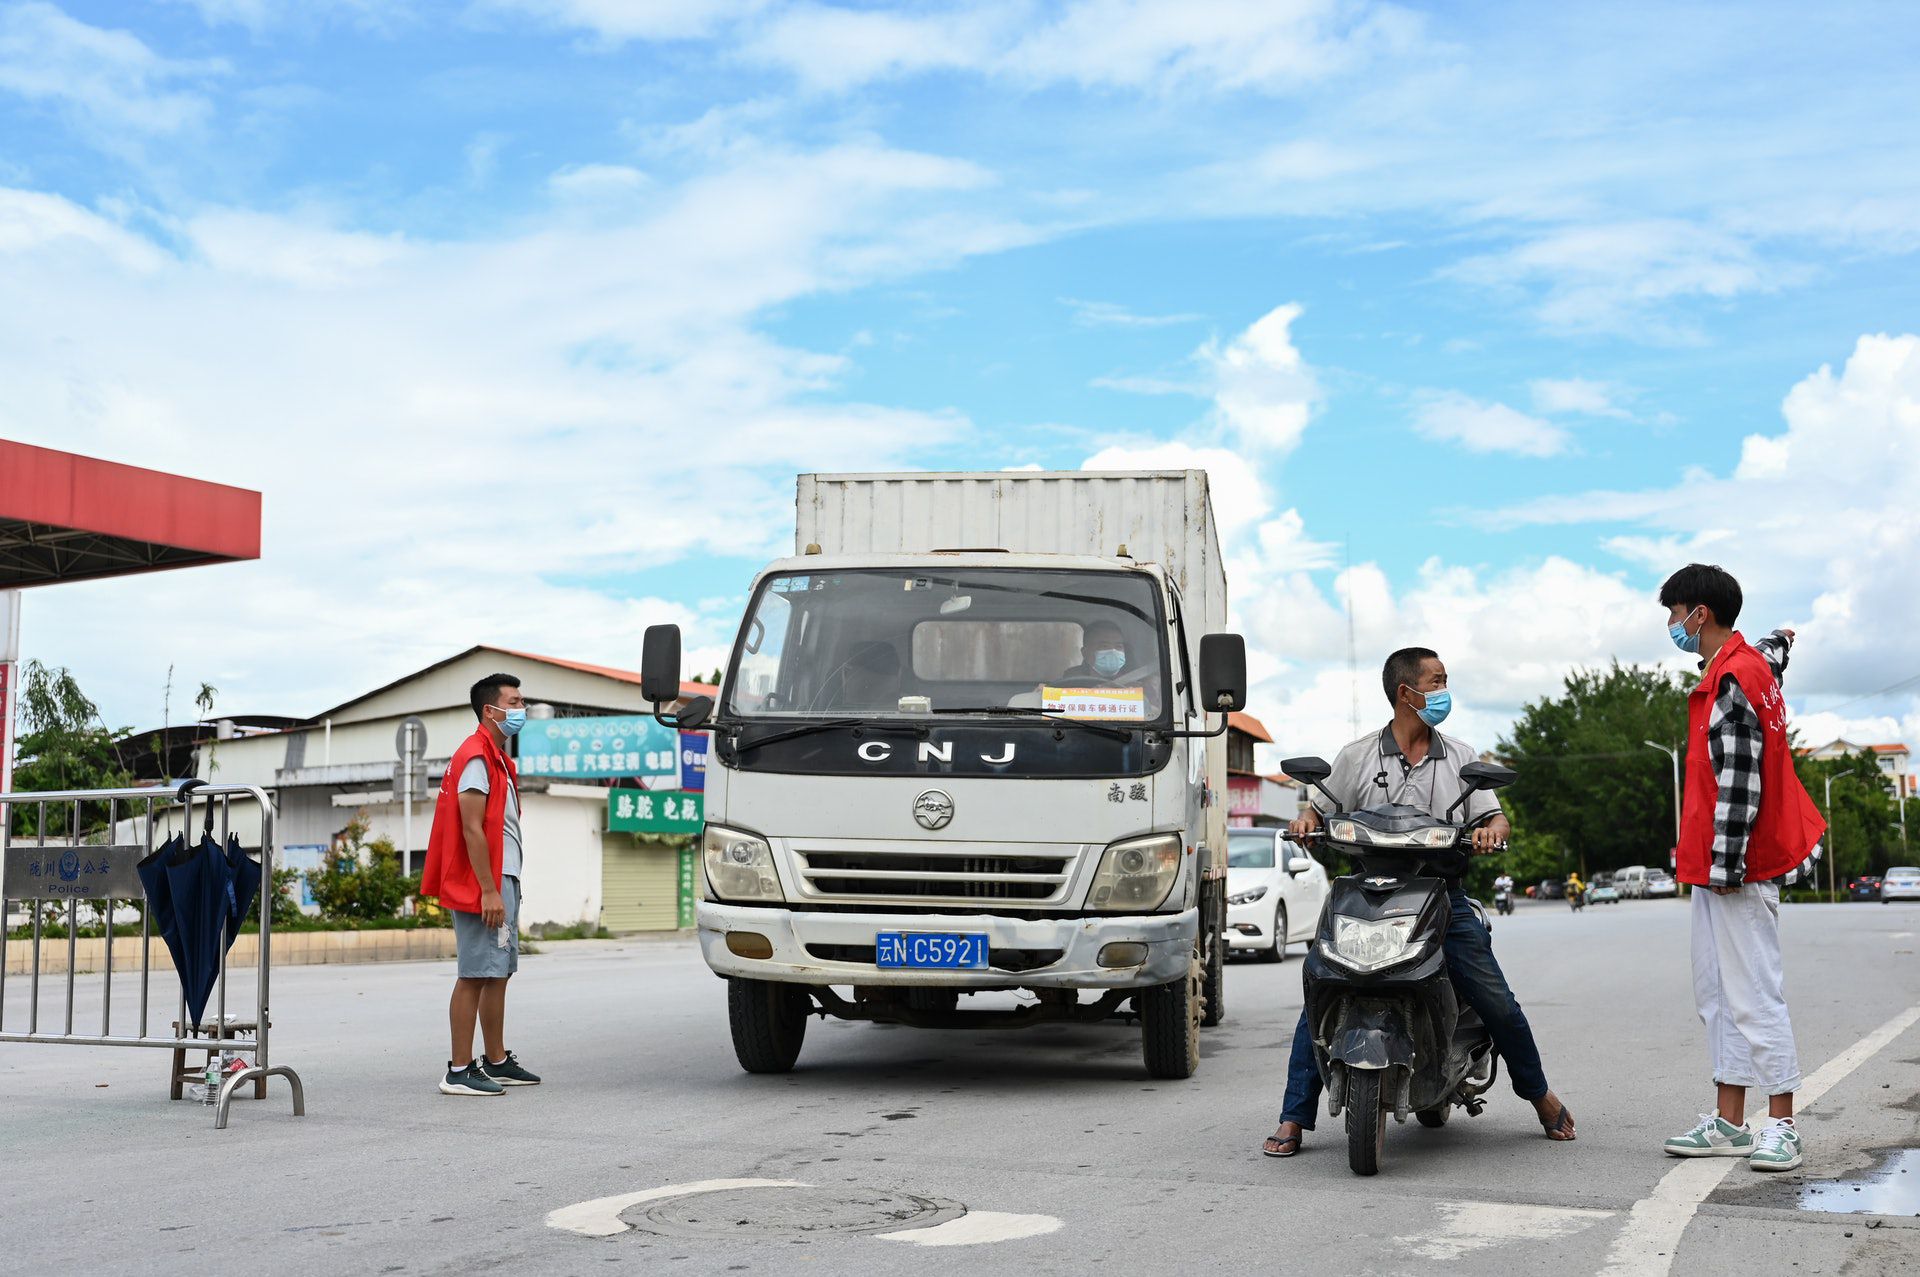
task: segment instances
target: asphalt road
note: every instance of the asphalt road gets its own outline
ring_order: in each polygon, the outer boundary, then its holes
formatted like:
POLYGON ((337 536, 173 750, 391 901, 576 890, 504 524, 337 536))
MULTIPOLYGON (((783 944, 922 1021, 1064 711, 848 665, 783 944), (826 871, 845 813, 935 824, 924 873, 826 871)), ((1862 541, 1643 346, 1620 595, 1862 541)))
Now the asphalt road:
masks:
MULTIPOLYGON (((1573 915, 1560 904, 1529 904, 1497 926, 1496 948, 1538 1032, 1552 1081, 1579 1118, 1579 1141, 1552 1145, 1503 1083, 1485 1114, 1438 1130, 1393 1126, 1381 1176, 1352 1177, 1334 1120, 1290 1162, 1258 1155, 1278 1106, 1286 1043, 1300 1001, 1299 964, 1231 966, 1229 1022, 1208 1032, 1200 1074, 1184 1084, 1146 1078, 1134 1030, 1119 1026, 949 1033, 814 1021, 798 1072, 773 1079, 739 1073, 728 1043, 722 989, 687 941, 564 944, 527 959, 511 993, 509 1043, 548 1083, 480 1101, 438 1096, 450 963, 288 968, 275 975, 275 1058, 305 1076, 308 1116, 291 1118, 285 1089, 236 1105, 229 1130, 213 1131, 209 1108, 165 1101, 163 1052, 0 1044, 0 1272, 205 1272, 256 1265, 307 1276, 336 1273, 601 1272, 616 1264, 663 1272, 888 1273, 929 1260, 951 1271, 1185 1273, 1294 1267, 1323 1272, 1910 1273, 1920 1266, 1920 1156, 1896 1162, 1883 1186, 1869 1172, 1920 1136, 1920 906, 1792 906, 1784 916, 1790 991, 1805 1069, 1824 1092, 1803 1114, 1810 1161, 1800 1174, 1761 1178, 1741 1164, 1674 1162, 1658 1146, 1710 1103, 1704 1042, 1689 999, 1686 902, 1632 902, 1573 915), (560 1217, 601 1237, 553 1226, 549 1214, 586 1201, 669 1188, 618 1216, 619 1203, 560 1217), (1833 1179, 1840 1206, 1865 1203, 1888 1214, 1819 1213, 1795 1205, 1833 1179), (784 1183, 683 1193, 674 1186, 738 1180, 784 1183), (924 1256, 914 1241, 957 1243, 924 1256)), ((24 1012, 24 980, 7 981, 7 1025, 24 1012)), ((98 1006, 98 979, 81 979, 80 1015, 98 1006)))

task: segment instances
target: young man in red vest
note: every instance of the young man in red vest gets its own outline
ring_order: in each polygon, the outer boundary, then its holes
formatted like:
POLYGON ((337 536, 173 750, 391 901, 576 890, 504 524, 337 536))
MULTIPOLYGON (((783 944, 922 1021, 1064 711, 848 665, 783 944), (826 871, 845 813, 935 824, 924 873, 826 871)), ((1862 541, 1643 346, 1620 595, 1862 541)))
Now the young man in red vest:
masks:
POLYGON ((1697 1009, 1708 1033, 1718 1110, 1663 1145, 1670 1156, 1744 1156, 1755 1171, 1786 1171, 1800 1166, 1804 1152, 1792 1105, 1801 1077, 1784 988, 1778 923, 1781 885, 1809 872, 1825 823, 1795 774, 1780 685, 1793 639, 1792 630, 1777 630, 1753 645, 1733 628, 1743 601, 1736 579, 1717 566, 1692 564, 1674 574, 1663 586, 1658 601, 1669 610, 1669 635, 1680 650, 1701 656, 1703 676, 1690 695, 1677 878, 1692 887, 1692 966, 1697 1009), (1756 1132, 1745 1123, 1746 1092, 1756 1087, 1769 1096, 1769 1122, 1756 1132))
POLYGON ((517 677, 494 673, 473 685, 469 700, 480 724, 450 759, 436 803, 420 894, 437 898, 453 915, 459 973, 450 1003, 451 1057, 439 1088, 445 1095, 500 1096, 506 1086, 539 1084, 540 1078, 524 1068, 504 1045, 505 986, 517 968, 522 853, 517 771, 504 746, 523 727, 527 713, 517 677), (485 1055, 476 1060, 471 1049, 476 1017, 484 1039, 485 1055))

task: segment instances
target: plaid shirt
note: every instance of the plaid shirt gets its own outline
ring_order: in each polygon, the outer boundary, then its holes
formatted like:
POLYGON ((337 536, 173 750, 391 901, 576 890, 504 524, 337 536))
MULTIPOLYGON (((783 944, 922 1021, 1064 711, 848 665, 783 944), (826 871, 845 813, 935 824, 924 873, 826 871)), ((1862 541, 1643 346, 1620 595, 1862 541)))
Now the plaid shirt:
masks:
MULTIPOLYGON (((1710 885, 1734 887, 1743 884, 1747 843, 1760 810, 1763 734, 1758 716, 1734 675, 1724 675, 1709 715, 1707 731, 1709 752, 1718 785, 1710 885)), ((1766 659, 1777 682, 1782 678, 1788 663, 1791 638, 1778 629, 1752 645, 1766 659)), ((1784 884, 1811 875, 1815 856, 1781 879, 1784 884)))

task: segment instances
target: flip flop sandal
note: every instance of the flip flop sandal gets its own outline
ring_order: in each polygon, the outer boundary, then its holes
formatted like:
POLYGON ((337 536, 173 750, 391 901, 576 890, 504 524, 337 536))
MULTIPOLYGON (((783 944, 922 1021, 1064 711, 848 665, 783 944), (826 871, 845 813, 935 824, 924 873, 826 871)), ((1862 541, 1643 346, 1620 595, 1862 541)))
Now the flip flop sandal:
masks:
POLYGON ((1540 1123, 1548 1139, 1557 1142, 1571 1142, 1571 1140, 1554 1140, 1555 1133, 1563 1131, 1577 1139, 1570 1112, 1562 1102, 1553 1121, 1540 1123))
POLYGON ((1262 1150, 1264 1156, 1276 1158, 1288 1158, 1298 1154, 1302 1146, 1302 1136, 1297 1135, 1278 1139, 1270 1137, 1263 1143, 1262 1150), (1288 1151, 1277 1151, 1285 1148, 1288 1151))

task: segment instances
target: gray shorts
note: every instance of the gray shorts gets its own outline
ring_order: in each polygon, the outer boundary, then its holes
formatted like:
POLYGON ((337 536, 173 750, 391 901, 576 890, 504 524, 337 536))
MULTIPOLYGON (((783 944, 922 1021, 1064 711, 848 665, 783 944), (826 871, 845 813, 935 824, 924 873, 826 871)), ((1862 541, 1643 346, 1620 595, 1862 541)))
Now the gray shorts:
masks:
POLYGON ((484 927, 479 912, 451 911, 457 947, 457 973, 460 978, 496 979, 509 977, 517 971, 519 951, 518 924, 520 885, 516 877, 503 877, 501 892, 506 914, 506 924, 500 928, 484 927))

